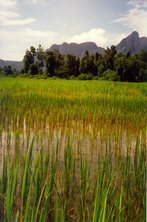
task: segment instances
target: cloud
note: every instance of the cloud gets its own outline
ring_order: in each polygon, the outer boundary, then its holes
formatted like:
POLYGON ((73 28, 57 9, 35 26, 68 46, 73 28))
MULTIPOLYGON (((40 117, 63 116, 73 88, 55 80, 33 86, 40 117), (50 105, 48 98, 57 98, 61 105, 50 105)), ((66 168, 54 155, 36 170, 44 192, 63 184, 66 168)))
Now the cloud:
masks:
POLYGON ((63 35, 59 34, 59 33, 48 30, 44 30, 44 31, 38 29, 34 29, 25 27, 18 28, 12 27, 14 28, 8 28, 2 27, 4 28, 0 30, 0 40, 3 44, 0 53, 4 53, 0 57, 3 59, 16 60, 22 60, 26 49, 33 45, 33 46, 37 47, 40 43, 44 48, 45 49, 49 48, 53 43, 60 44, 65 41, 69 43, 74 42, 81 43, 87 41, 91 41, 95 42, 98 46, 105 47, 111 46, 113 44, 115 45, 119 43, 119 42, 122 38, 126 37, 126 33, 116 34, 112 34, 101 28, 96 29, 95 27, 87 32, 82 33, 78 35, 71 36, 63 35))
POLYGON ((20 17, 20 14, 16 11, 17 7, 17 2, 14 0, 4 0, 6 1, 0 0, 0 24, 6 20, 7 19, 11 19, 15 18, 20 17))
POLYGON ((39 2, 39 0, 30 0, 30 3, 35 4, 39 2))
POLYGON ((144 0, 130 0, 128 3, 128 5, 132 6, 134 8, 147 8, 147 2, 144 0))
POLYGON ((14 26, 27 25, 32 23, 36 21, 36 19, 32 18, 27 18, 29 19, 15 20, 17 19, 13 20, 6 20, 2 22, 2 25, 5 26, 14 26))
POLYGON ((139 35, 143 35, 147 36, 147 1, 139 0, 132 0, 128 2, 128 6, 130 7, 126 13, 113 21, 117 23, 121 23, 125 26, 133 31, 134 30, 138 31, 141 34, 139 35))
POLYGON ((27 4, 31 4, 29 5, 33 4, 37 4, 41 2, 41 0, 26 0, 25 3, 27 4))
POLYGON ((25 0, 24 3, 24 4, 28 5, 32 5, 41 4, 42 6, 46 6, 49 2, 46 0, 25 0))
POLYGON ((94 28, 88 31, 89 32, 84 32, 78 35, 74 35, 70 40, 70 41, 80 43, 84 42, 91 41, 103 46, 106 45, 107 39, 106 35, 106 31, 103 29, 99 28, 99 29, 94 28))
POLYGON ((122 38, 126 36, 126 33, 114 34, 112 34, 101 28, 94 28, 88 31, 89 32, 84 32, 78 35, 75 35, 67 41, 80 43, 90 41, 94 42, 99 46, 103 47, 107 47, 113 44, 114 45, 118 44, 118 43, 122 38))
POLYGON ((16 7, 17 3, 17 1, 15 0, 0 0, 0 8, 3 9, 10 8, 8 9, 16 7))
POLYGON ((0 53, 0 57, 1 59, 18 60, 22 60, 26 49, 31 48, 29 47, 33 45, 37 48, 40 43, 45 49, 50 47, 50 45, 56 42, 58 43, 59 39, 62 39, 62 37, 60 38, 59 34, 56 33, 48 30, 43 31, 35 29, 28 28, 22 27, 18 29, 13 27, 14 28, 10 31, 9 27, 7 30, 6 28, 0 29, 0 41, 3 43, 1 49, 0 53))
POLYGON ((0 25, 5 26, 19 26, 31 24, 31 23, 36 21, 36 19, 32 18, 21 19, 20 16, 21 18, 21 16, 19 12, 18 11, 18 4, 16 0, 4 0, 6 1, 0 0, 0 25), (19 17, 20 19, 18 19, 19 17))
POLYGON ((1 11, 0 12, 0 22, 5 21, 7 19, 12 18, 16 18, 20 17, 20 14, 16 12, 9 10, 3 10, 1 11))

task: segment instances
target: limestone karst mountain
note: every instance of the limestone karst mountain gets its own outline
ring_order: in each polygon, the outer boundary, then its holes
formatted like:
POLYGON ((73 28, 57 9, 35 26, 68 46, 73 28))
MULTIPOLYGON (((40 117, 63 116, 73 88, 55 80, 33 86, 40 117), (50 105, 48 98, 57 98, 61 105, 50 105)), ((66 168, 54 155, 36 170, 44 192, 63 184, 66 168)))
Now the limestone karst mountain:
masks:
POLYGON ((97 52, 101 54, 104 54, 105 50, 104 48, 100 47, 97 46, 96 43, 92 42, 87 42, 79 44, 75 43, 69 43, 69 44, 65 42, 59 45, 57 45, 55 44, 53 45, 48 49, 52 51, 57 50, 62 54, 64 54, 64 55, 69 53, 72 54, 76 55, 78 57, 82 57, 85 53, 87 51, 91 54, 95 54, 97 52))
POLYGON ((127 37, 122 40, 121 41, 116 47, 116 48, 118 52, 122 52, 123 54, 127 53, 127 51, 131 50, 131 54, 134 55, 138 53, 139 51, 143 49, 143 50, 147 50, 147 37, 139 37, 139 33, 135 31, 127 37))
MULTIPOLYGON (((84 52, 89 51, 90 54, 94 54, 97 52, 101 54, 103 54, 105 53, 105 49, 96 45, 96 43, 92 42, 87 42, 79 44, 75 43, 67 43, 65 42, 59 45, 55 44, 54 44, 48 49, 46 50, 50 50, 52 51, 57 50, 62 54, 68 54, 68 53, 76 55, 77 57, 81 57, 86 53, 84 52)), ((138 32, 135 31, 130 34, 130 35, 123 39, 122 39, 118 45, 116 45, 116 49, 118 52, 122 52, 124 54, 131 50, 131 54, 133 55, 137 54, 140 50, 147 50, 147 37, 139 37, 139 36, 138 32)), ((7 65, 11 65, 11 67, 16 69, 17 70, 21 70, 23 67, 23 63, 21 60, 20 62, 16 61, 5 61, 1 59, 0 60, 0 67, 2 68, 7 65)))

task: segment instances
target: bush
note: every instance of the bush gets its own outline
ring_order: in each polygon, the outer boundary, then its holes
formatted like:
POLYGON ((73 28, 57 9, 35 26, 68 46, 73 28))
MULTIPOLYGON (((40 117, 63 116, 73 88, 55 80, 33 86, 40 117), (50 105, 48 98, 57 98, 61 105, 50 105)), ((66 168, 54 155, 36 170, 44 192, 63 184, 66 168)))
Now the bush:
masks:
POLYGON ((30 67, 29 74, 32 75, 38 75, 39 72, 38 67, 36 64, 32 64, 30 67))
POLYGON ((85 74, 83 73, 81 74, 76 78, 79 80, 92 80, 94 77, 92 73, 85 74))
POLYGON ((117 75, 119 74, 115 71, 108 69, 103 73, 103 76, 98 79, 103 80, 116 81, 120 81, 120 76, 117 75))
POLYGON ((53 77, 49 77, 49 79, 56 80, 61 79, 57 76, 51 76, 53 77))
POLYGON ((75 80, 77 78, 73 75, 71 75, 69 79, 71 80, 75 80))

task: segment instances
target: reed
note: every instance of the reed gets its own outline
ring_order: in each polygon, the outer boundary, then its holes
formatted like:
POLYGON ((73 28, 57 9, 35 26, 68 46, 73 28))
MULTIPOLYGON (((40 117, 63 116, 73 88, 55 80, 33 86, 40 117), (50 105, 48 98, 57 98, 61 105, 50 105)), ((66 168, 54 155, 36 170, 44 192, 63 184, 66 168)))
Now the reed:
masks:
POLYGON ((47 221, 76 222, 112 222, 145 221, 146 177, 146 125, 145 121, 146 117, 146 83, 119 83, 92 81, 48 80, 1 78, 0 83, 0 181, 0 221, 43 222, 47 221))
POLYGON ((141 157, 146 155, 146 150, 143 146, 141 149, 142 154, 137 157, 139 162, 137 178, 136 179, 135 156, 133 157, 122 155, 120 161, 119 159, 114 161, 109 153, 105 154, 105 158, 98 162, 93 167, 93 172, 90 173, 91 164, 87 161, 87 157, 81 157, 81 161, 78 161, 79 167, 77 166, 75 171, 75 166, 77 163, 72 147, 67 147, 65 154, 66 159, 65 162, 59 163, 55 154, 50 159, 50 153, 41 151, 34 157, 31 151, 34 147, 33 141, 26 154, 18 153, 17 161, 15 156, 11 157, 9 153, 5 154, 5 160, 3 163, 3 172, 0 177, 0 191, 1 213, 0 215, 1 221, 46 221, 49 219, 52 221, 100 221, 145 221, 145 208, 144 204, 145 192, 145 166, 146 168, 145 158, 141 157), (6 189, 3 189, 3 180, 7 181, 5 185, 6 189), (119 181, 118 178, 118 171, 119 173, 119 181))

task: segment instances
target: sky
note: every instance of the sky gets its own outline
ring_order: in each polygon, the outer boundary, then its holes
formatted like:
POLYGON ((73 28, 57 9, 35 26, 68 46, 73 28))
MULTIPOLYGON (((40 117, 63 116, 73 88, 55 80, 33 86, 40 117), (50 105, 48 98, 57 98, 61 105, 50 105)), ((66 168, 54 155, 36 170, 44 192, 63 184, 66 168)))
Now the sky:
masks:
POLYGON ((0 59, 11 60, 22 60, 26 50, 29 49, 32 45, 36 47, 41 44, 45 50, 53 44, 60 44, 63 42, 75 42, 79 43, 89 41, 95 42, 98 46, 107 47, 118 44, 120 40, 128 35, 133 31, 138 31, 141 38, 143 36, 147 37, 147 0, 0 0, 0 59))

